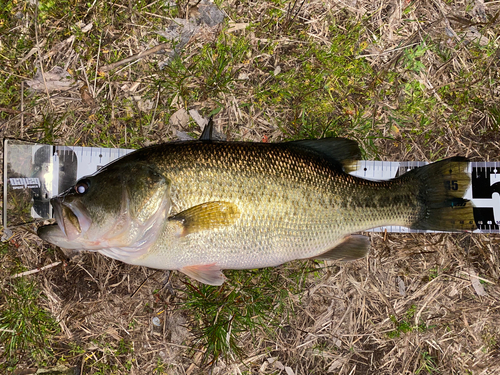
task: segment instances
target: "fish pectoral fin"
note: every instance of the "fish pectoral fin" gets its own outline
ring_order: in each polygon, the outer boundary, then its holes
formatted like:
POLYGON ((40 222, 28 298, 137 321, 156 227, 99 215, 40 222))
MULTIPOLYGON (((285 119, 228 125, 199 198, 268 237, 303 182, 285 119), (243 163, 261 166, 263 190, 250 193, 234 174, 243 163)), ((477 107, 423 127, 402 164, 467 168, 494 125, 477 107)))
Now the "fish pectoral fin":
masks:
POLYGON ((368 237, 360 235, 349 235, 344 238, 341 243, 340 243, 333 248, 313 258, 319 260, 334 260, 351 261, 359 259, 365 257, 368 253, 370 245, 370 242, 368 237))
POLYGON ((183 267, 179 270, 188 276, 202 283, 215 286, 219 286, 223 284, 226 279, 219 266, 218 267, 215 263, 204 265, 196 265, 183 267))
POLYGON ((182 237, 195 232, 214 229, 233 224, 240 217, 240 212, 237 206, 232 203, 220 201, 208 202, 192 207, 173 216, 169 217, 169 220, 178 221, 182 224, 183 227, 180 236, 182 237))

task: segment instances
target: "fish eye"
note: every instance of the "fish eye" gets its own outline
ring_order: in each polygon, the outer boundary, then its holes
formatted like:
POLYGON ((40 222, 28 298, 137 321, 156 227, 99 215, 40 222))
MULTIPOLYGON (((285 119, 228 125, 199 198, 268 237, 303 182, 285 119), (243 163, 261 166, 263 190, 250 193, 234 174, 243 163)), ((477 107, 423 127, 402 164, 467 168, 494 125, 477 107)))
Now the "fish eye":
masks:
POLYGON ((82 180, 77 182, 74 188, 75 190, 78 194, 82 194, 86 193, 90 186, 90 182, 88 179, 84 179, 82 180))

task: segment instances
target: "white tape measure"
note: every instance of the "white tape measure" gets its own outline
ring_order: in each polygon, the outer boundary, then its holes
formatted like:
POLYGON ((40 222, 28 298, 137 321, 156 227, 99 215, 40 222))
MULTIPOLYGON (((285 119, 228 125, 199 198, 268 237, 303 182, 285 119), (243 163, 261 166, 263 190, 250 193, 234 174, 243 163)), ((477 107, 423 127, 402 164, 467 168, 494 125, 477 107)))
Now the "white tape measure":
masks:
MULTIPOLYGON (((47 219, 52 217, 52 208, 50 204, 50 198, 62 192, 73 185, 81 177, 92 174, 110 162, 133 151, 129 149, 112 149, 108 148, 56 146, 37 144, 4 138, 4 191, 3 218, 4 228, 25 223, 38 219, 47 219)), ((500 162, 470 162, 469 171, 471 178, 471 184, 464 197, 474 203, 474 216, 478 229, 474 232, 483 233, 500 233, 500 162)), ((406 162, 360 161, 358 169, 351 174, 362 178, 377 180, 387 180, 401 175, 412 169, 427 164, 423 162, 406 162)), ((372 231, 407 232, 435 232, 412 230, 404 227, 393 226, 373 229, 372 231)))

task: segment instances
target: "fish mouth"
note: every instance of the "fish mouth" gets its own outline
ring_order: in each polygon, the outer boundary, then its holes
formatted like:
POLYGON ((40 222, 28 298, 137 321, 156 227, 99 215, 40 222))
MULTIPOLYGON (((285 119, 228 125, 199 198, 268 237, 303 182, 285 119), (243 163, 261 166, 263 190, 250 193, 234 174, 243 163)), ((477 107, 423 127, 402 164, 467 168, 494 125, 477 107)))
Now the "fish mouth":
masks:
POLYGON ((83 233, 87 232, 92 223, 88 213, 84 206, 79 202, 65 202, 64 198, 56 197, 50 200, 54 210, 54 216, 61 231, 67 238, 67 240, 72 241, 78 238, 83 233))

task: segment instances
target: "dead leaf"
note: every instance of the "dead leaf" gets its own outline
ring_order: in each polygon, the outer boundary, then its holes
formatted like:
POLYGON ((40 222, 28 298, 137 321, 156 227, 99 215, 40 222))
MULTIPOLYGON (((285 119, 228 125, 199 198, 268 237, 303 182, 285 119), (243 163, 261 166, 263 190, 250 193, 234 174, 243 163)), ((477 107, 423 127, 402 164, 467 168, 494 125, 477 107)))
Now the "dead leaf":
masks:
POLYGON ((191 141, 196 139, 190 136, 190 135, 185 132, 177 130, 175 131, 177 138, 181 141, 191 141))
POLYGON ((477 275, 474 270, 471 267, 468 271, 470 278, 471 283, 477 295, 482 296, 486 296, 487 294, 477 275))
POLYGON ((72 78, 69 72, 58 66, 54 66, 49 72, 44 73, 43 77, 41 71, 37 72, 32 80, 27 80, 26 82, 32 90, 45 92, 46 91, 50 92, 53 91, 66 91, 70 89, 77 84, 72 78))
POLYGON ((485 5, 483 0, 475 0, 475 4, 473 9, 472 10, 472 15, 480 22, 486 23, 488 20, 486 13, 485 5))
POLYGON ((397 126, 393 124, 392 126, 391 124, 390 130, 391 134, 396 137, 399 137, 400 135, 400 130, 397 126))
POLYGON ((137 104, 140 111, 144 112, 148 112, 152 110, 154 106, 154 102, 148 99, 144 100, 141 99, 137 101, 137 104))
POLYGON ((223 21, 225 17, 225 13, 220 10, 216 5, 210 3, 208 4, 200 4, 196 10, 191 12, 193 16, 188 19, 180 18, 174 18, 172 23, 164 30, 156 32, 168 40, 176 43, 174 50, 169 53, 166 61, 160 63, 160 68, 162 69, 171 62, 174 57, 180 54, 185 45, 195 36, 211 40, 211 36, 223 21))
POLYGON ((119 341, 121 338, 116 329, 112 327, 110 327, 104 332, 106 333, 110 336, 114 338, 114 339, 119 341))
POLYGON ((249 77, 248 73, 246 73, 240 72, 238 76, 238 80, 248 80, 249 78, 249 77))
POLYGON ((488 38, 480 33, 476 27, 472 26, 470 27, 469 27, 465 33, 465 35, 466 39, 480 44, 481 46, 485 46, 489 44, 490 42, 489 38, 488 38))
POLYGON ((400 295, 404 297, 406 296, 406 289, 404 281, 398 276, 397 278, 399 290, 400 295))
POLYGON ((246 29, 249 25, 249 23, 238 23, 230 22, 229 24, 229 28, 227 31, 228 33, 246 29))
POLYGON ((345 359, 341 358, 338 358, 332 363, 327 371, 328 373, 333 372, 337 372, 336 370, 342 367, 345 363, 346 362, 345 359))
POLYGON ((83 104, 88 107, 92 108, 96 106, 96 103, 94 99, 91 95, 88 89, 88 87, 89 86, 85 85, 80 88, 80 93, 82 100, 83 104))
POLYGON ((87 33, 89 31, 93 28, 93 24, 91 21, 90 23, 82 27, 81 30, 83 33, 87 33))
POLYGON ((181 108, 173 114, 172 115, 169 120, 170 125, 174 126, 177 128, 183 128, 187 126, 189 119, 189 115, 187 111, 183 108, 181 108))
POLYGON ((209 4, 200 4, 198 8, 199 14, 199 21, 205 24, 210 27, 216 26, 220 24, 224 21, 225 15, 215 4, 207 3, 209 4))
POLYGON ((198 125, 203 129, 208 122, 208 119, 207 119, 200 115, 198 111, 195 109, 191 109, 190 111, 189 109, 189 114, 198 125))

